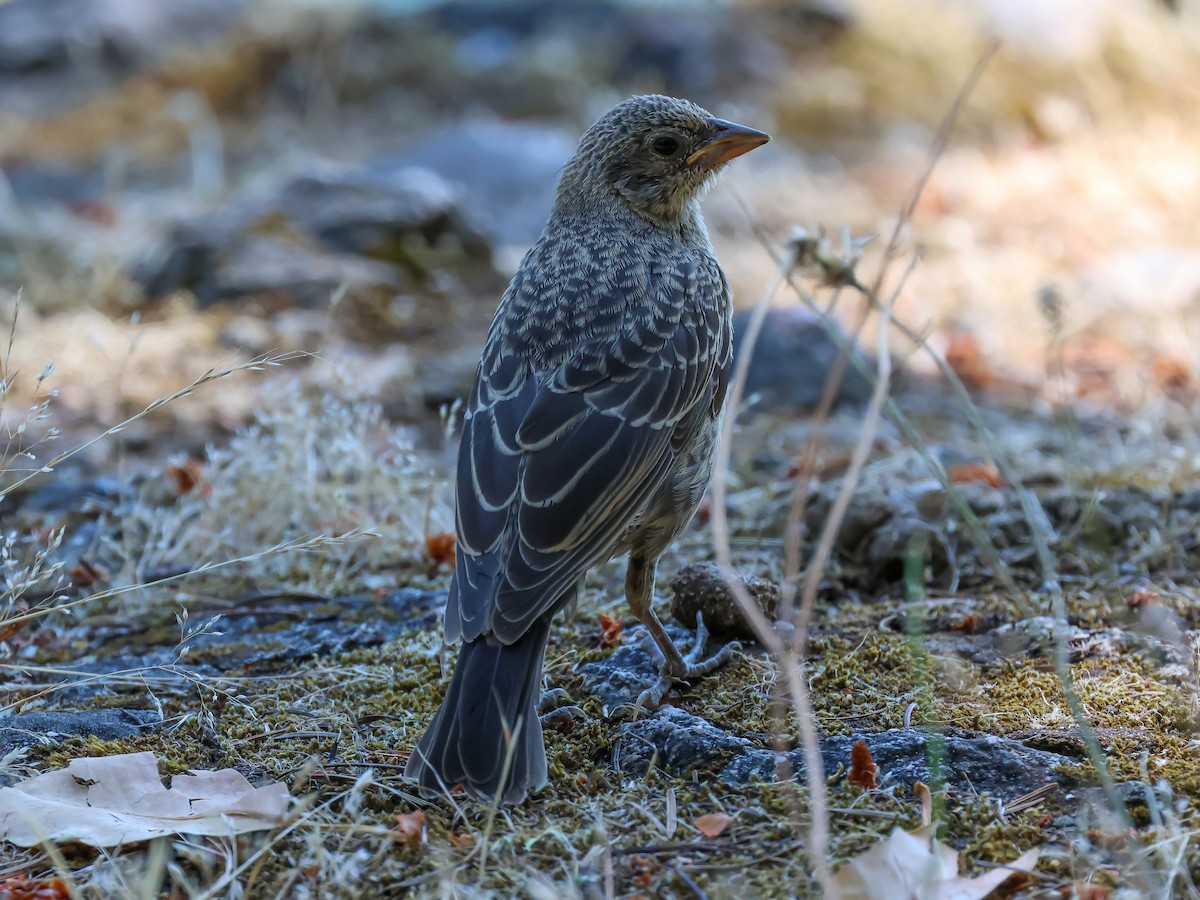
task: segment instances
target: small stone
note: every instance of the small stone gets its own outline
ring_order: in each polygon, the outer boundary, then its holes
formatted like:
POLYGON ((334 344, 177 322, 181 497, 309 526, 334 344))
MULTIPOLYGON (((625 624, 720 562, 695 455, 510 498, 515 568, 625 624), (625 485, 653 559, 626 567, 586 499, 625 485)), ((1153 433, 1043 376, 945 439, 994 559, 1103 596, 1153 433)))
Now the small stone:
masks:
MULTIPOLYGON (((670 608, 673 619, 687 627, 694 627, 699 613, 712 634, 723 639, 757 639, 754 631, 744 616, 719 566, 707 562, 685 566, 669 583, 673 594, 670 608)), ((763 578, 753 577, 744 578, 738 577, 769 622, 773 621, 780 594, 778 585, 763 578)))
MULTIPOLYGON (((745 387, 745 396, 758 395, 760 408, 791 411, 812 409, 818 405, 825 389, 826 380, 842 350, 813 315, 802 309, 769 309, 753 350, 745 387)), ((862 406, 869 399, 872 388, 851 362, 846 368, 836 392, 834 405, 862 406)), ((734 356, 744 352, 744 338, 751 313, 743 312, 734 316, 734 356)), ((861 359, 861 352, 852 347, 855 357, 861 359)))

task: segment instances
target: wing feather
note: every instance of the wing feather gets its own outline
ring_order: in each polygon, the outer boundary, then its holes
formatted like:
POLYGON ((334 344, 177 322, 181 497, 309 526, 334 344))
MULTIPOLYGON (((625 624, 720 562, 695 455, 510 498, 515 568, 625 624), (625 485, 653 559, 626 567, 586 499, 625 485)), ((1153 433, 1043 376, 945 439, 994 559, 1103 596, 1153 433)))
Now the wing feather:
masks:
MULTIPOLYGON (((465 422, 458 469, 458 557, 446 618, 447 638, 470 640, 488 632, 503 643, 512 643, 568 593, 585 570, 607 556, 674 469, 696 426, 696 405, 711 401, 713 378, 730 341, 718 309, 715 319, 696 298, 698 265, 689 259, 672 266, 644 267, 639 290, 628 275, 608 279, 626 295, 622 304, 606 297, 603 308, 620 310, 618 327, 594 337, 587 334, 559 364, 539 371, 534 358, 505 342, 505 329, 493 327, 465 422)), ((573 291, 597 290, 595 282, 566 280, 573 291)), ((728 289, 723 279, 708 288, 728 289)))

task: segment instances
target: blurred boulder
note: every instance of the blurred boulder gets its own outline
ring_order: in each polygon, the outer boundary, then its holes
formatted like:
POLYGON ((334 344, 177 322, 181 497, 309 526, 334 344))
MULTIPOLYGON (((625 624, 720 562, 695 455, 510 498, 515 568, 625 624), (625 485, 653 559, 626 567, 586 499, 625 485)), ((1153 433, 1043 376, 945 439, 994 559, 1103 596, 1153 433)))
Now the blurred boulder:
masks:
POLYGON ((38 117, 61 109, 177 51, 183 45, 192 45, 221 34, 235 23, 246 5, 244 0, 11 0, 0 4, 0 111, 38 117))
POLYGON ((489 50, 487 54, 474 53, 473 58, 497 66, 518 56, 543 55, 548 42, 568 43, 582 50, 598 68, 598 83, 654 85, 667 93, 705 94, 744 84, 746 80, 763 77, 774 64, 781 61, 781 53, 763 33, 754 28, 743 7, 698 2, 663 5, 640 4, 610 0, 508 0, 484 2, 477 0, 449 0, 436 4, 428 14, 438 30, 455 36, 466 46, 489 50))
POLYGON ((460 189, 460 194, 471 199, 463 211, 470 222, 498 246, 508 246, 522 252, 538 238, 553 205, 560 170, 575 150, 576 135, 551 125, 500 121, 495 119, 469 119, 433 131, 403 153, 382 157, 373 162, 374 169, 416 165, 433 171, 460 189))
MULTIPOLYGON (((809 410, 817 406, 822 396, 827 378, 840 354, 840 348, 813 314, 798 308, 769 310, 754 348, 743 396, 758 395, 760 408, 781 411, 809 410)), ((848 364, 835 396, 835 407, 842 405, 858 406, 866 403, 871 393, 871 386, 852 364, 848 364)), ((734 320, 735 356, 742 352, 744 338, 752 313, 745 310, 736 314, 734 320)), ((862 359, 860 352, 855 348, 854 353, 862 359)))
MULTIPOLYGON (((464 216, 459 193, 431 170, 409 166, 382 170, 377 167, 316 171, 292 179, 264 197, 234 200, 229 207, 176 225, 161 243, 135 264, 132 274, 150 299, 181 290, 190 291, 202 305, 249 296, 273 295, 307 307, 325 305, 337 289, 345 287, 348 302, 362 302, 364 291, 386 306, 399 294, 439 294, 463 279, 477 278, 490 286, 500 280, 493 268, 491 244, 464 216)), ((408 318, 403 308, 397 318, 408 318)))
MULTIPOLYGON (((584 126, 610 102, 631 93, 656 91, 690 97, 711 105, 758 88, 772 88, 779 72, 794 62, 797 53, 826 44, 831 30, 841 31, 850 17, 835 0, 742 4, 686 0, 667 4, 610 0, 435 0, 421 4, 378 2, 365 7, 351 29, 339 63, 337 86, 341 100, 376 102, 381 90, 408 92, 402 103, 408 122, 422 114, 487 109, 505 117, 538 118, 566 117, 584 126)), ((302 86, 300 72, 292 81, 302 86)))

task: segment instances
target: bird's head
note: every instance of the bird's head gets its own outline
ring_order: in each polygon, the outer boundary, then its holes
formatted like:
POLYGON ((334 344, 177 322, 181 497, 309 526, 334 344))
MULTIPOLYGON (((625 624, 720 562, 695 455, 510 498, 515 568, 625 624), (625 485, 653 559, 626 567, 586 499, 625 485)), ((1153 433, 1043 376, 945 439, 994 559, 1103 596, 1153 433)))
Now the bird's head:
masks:
POLYGON ((659 224, 670 225, 682 219, 692 201, 698 198, 728 161, 768 142, 769 136, 757 130, 717 118, 690 101, 658 95, 634 96, 613 108, 588 129, 565 168, 558 190, 558 208, 574 208, 590 198, 617 198, 636 213, 659 224))

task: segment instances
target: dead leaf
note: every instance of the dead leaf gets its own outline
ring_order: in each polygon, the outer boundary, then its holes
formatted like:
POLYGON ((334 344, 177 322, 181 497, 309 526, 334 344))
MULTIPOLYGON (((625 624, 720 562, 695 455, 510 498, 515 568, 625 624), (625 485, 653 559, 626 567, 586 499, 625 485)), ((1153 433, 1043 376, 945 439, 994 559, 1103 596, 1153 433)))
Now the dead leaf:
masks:
POLYGON ((1112 888, 1102 884, 1088 883, 1079 883, 1063 887, 1061 891, 1065 900, 1106 900, 1112 895, 1112 888))
POLYGON ((998 374, 988 360, 980 342, 974 333, 960 325, 954 324, 947 328, 944 358, 949 367, 955 372, 967 387, 982 390, 989 390, 999 379, 998 374))
POLYGON ((98 581, 102 581, 110 577, 109 572, 102 567, 96 565, 81 557, 76 566, 68 570, 67 574, 76 588, 89 588, 95 585, 98 581))
POLYGON ((1126 603, 1129 609, 1150 609, 1161 604, 1161 595, 1152 590, 1136 590, 1127 598, 1126 603))
POLYGON ((176 834, 227 836, 272 828, 278 825, 291 800, 286 785, 278 782, 255 788, 237 770, 199 771, 173 776, 170 789, 163 787, 155 754, 147 752, 72 760, 67 767, 28 779, 12 787, 0 789, 0 839, 29 848, 46 839, 57 842, 77 841, 100 849, 176 834))
POLYGON ((409 813, 396 814, 397 825, 396 830, 400 837, 400 842, 410 849, 418 849, 425 839, 426 829, 426 817, 424 812, 419 810, 409 813))
POLYGON ((439 564, 450 566, 455 566, 456 548, 456 536, 452 531, 426 535, 426 549, 429 557, 439 564))
POLYGON ((878 785, 877 775, 879 770, 865 741, 859 740, 854 742, 851 748, 851 763, 847 778, 847 783, 874 790, 878 785))
POLYGON ((1002 474, 994 462, 989 461, 985 462, 974 462, 958 464, 950 467, 948 474, 951 481, 956 484, 975 483, 983 483, 995 489, 1004 487, 1006 483, 1002 474))
POLYGON ((1039 848, 1032 849, 1013 862, 974 878, 960 876, 958 855, 953 849, 923 833, 912 833, 896 828, 889 837, 850 861, 837 872, 834 879, 835 890, 833 900, 984 900, 1013 875, 1031 872, 1040 854, 1039 848))
POLYGON ((71 896, 68 886, 59 878, 29 879, 26 875, 22 874, 0 882, 0 900, 70 900, 71 896))
POLYGON ((693 824, 706 838, 715 838, 722 834, 733 821, 733 817, 723 813, 709 813, 696 819, 693 824))
POLYGON ((203 463, 195 457, 190 455, 169 460, 166 474, 178 494, 183 495, 189 493, 201 483, 203 475, 203 463))
POLYGON ((8 618, 0 618, 0 642, 7 641, 23 629, 29 620, 12 621, 28 612, 28 602, 19 598, 10 606, 8 618))
POLYGON ((599 647, 604 648, 613 648, 619 646, 623 628, 623 621, 618 617, 614 617, 601 613, 600 624, 599 647))

